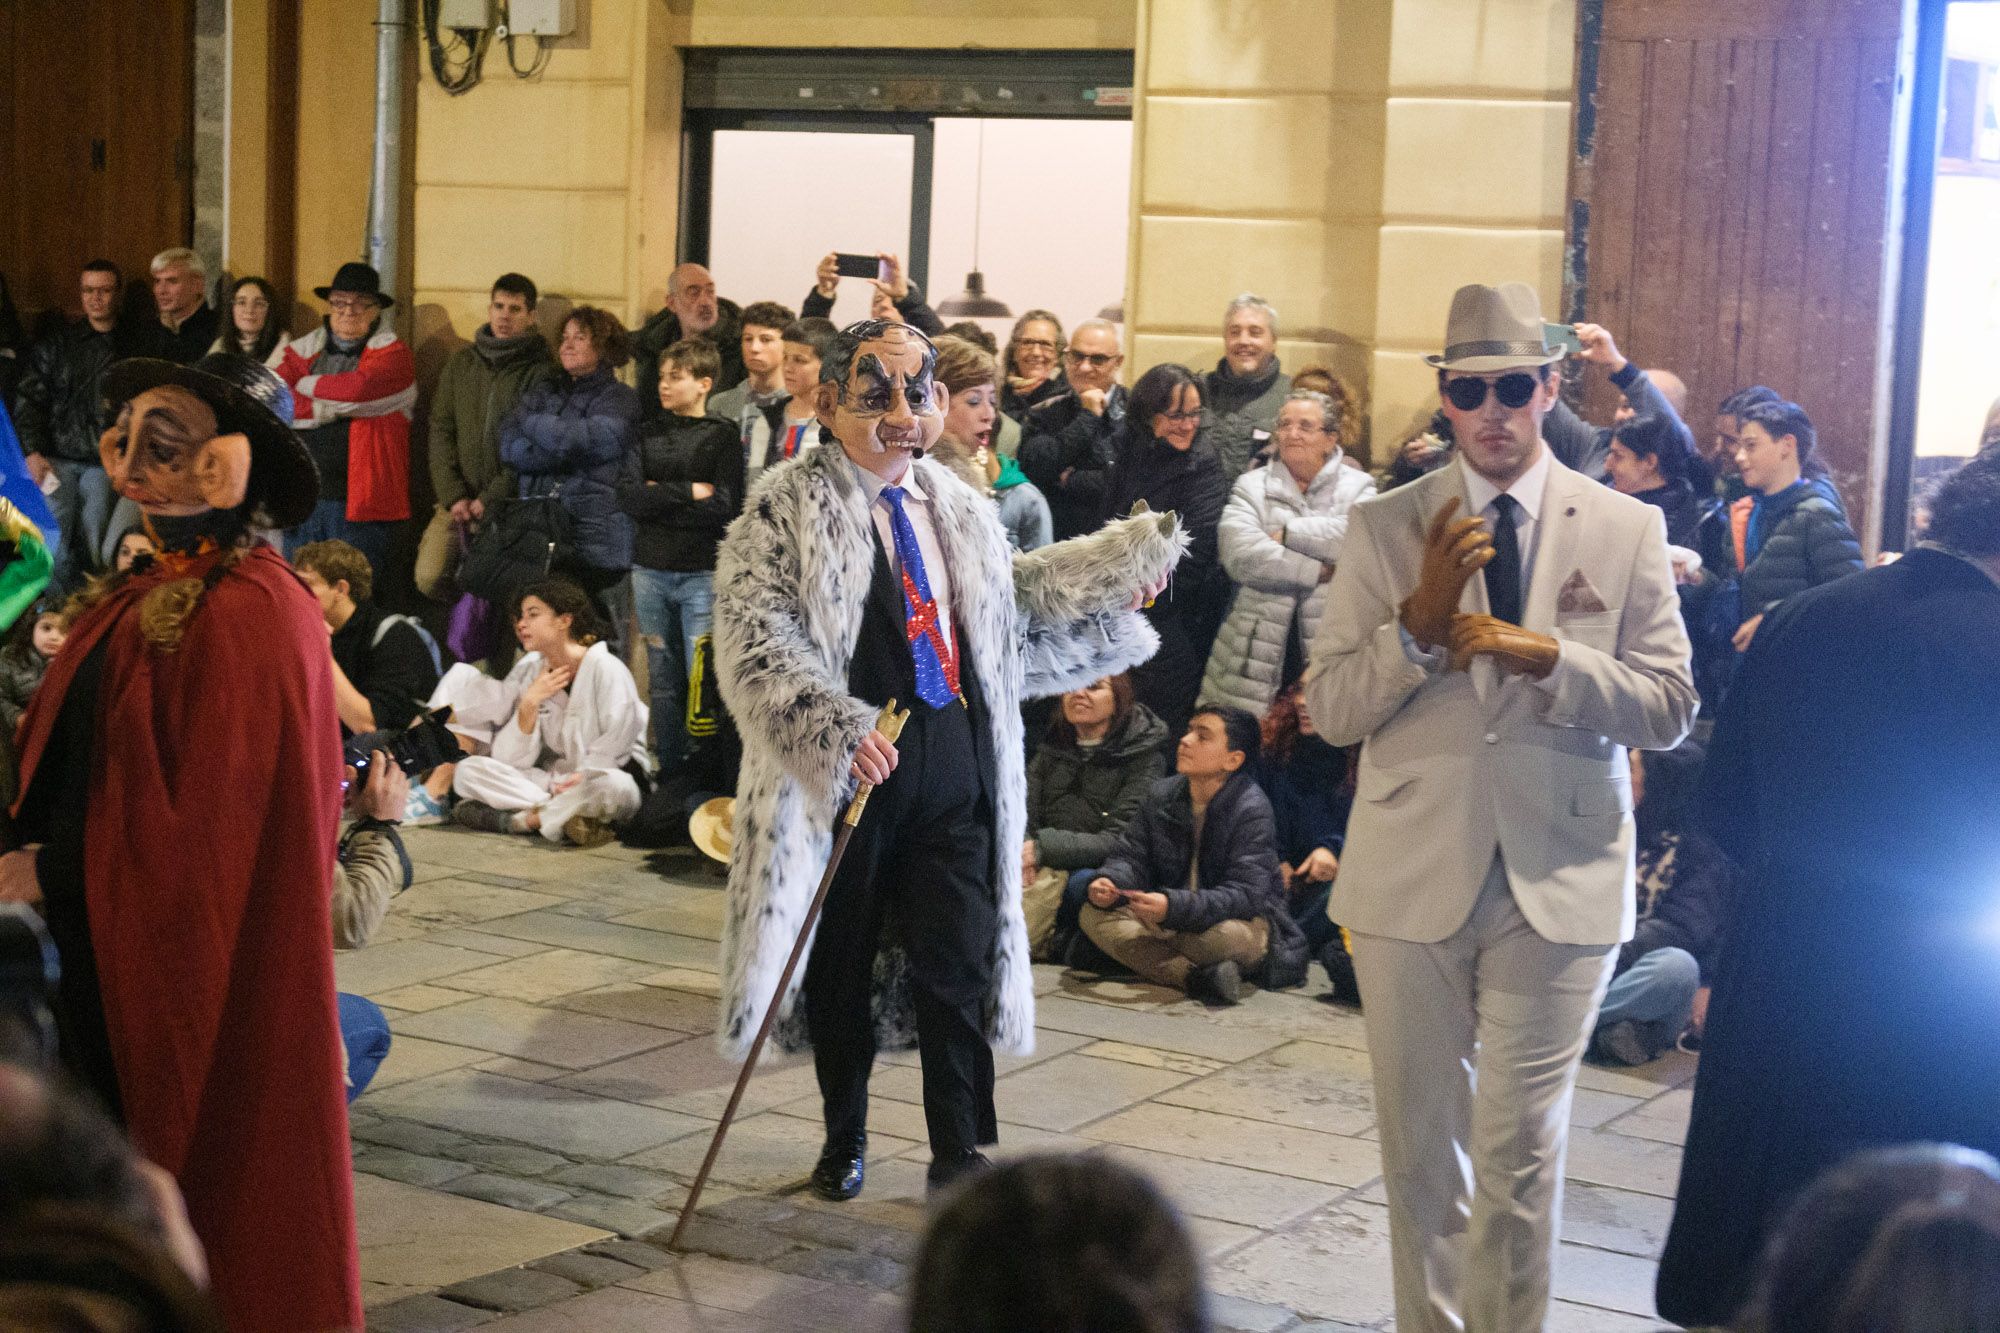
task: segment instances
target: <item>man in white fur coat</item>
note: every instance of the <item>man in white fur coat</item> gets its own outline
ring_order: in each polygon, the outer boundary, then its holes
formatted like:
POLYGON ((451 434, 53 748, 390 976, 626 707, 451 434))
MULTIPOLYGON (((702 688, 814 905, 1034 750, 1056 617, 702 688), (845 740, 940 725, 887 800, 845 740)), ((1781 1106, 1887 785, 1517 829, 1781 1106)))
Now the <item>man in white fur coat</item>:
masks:
POLYGON ((1033 1047, 1033 993, 1019 879, 1025 791, 1020 700, 1067 691, 1147 659, 1158 640, 1136 608, 1160 590, 1187 541, 1169 515, 1129 518, 1088 537, 1013 557, 992 503, 923 455, 941 433, 948 393, 932 376, 935 348, 909 326, 870 320, 845 329, 823 364, 815 400, 822 442, 761 478, 718 551, 714 621, 718 682, 743 739, 725 928, 719 1044, 739 1057, 754 1039, 829 856, 834 824, 861 778, 879 786, 833 881, 806 965, 781 1000, 775 1035, 784 1048, 813 1047, 826 1118, 826 1143, 811 1181, 818 1195, 850 1199, 862 1188, 868 1077, 878 1045, 920 1046, 933 1188, 984 1165, 979 1148, 995 1141, 993 1047, 1015 1054, 1033 1047), (879 709, 892 696, 912 714, 897 745, 875 730, 879 709))

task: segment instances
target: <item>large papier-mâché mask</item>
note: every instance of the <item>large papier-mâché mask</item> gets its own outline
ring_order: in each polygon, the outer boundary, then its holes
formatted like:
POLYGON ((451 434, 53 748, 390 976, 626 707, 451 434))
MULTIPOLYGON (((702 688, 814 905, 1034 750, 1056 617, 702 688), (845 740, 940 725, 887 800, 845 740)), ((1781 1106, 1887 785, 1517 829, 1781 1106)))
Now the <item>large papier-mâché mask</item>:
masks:
POLYGON ((246 434, 220 434, 215 411, 193 391, 171 384, 145 390, 123 405, 115 422, 100 438, 100 456, 115 489, 150 515, 186 516, 212 509, 234 509, 245 501, 251 468, 251 447, 246 434))

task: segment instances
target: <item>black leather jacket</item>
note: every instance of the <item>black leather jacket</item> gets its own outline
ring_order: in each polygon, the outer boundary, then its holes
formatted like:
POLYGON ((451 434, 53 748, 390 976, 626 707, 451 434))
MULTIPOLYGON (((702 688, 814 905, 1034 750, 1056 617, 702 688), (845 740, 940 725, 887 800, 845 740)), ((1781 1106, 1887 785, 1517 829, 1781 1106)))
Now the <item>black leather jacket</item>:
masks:
POLYGON ((102 413, 100 382, 104 370, 115 360, 132 354, 122 328, 99 334, 86 320, 78 319, 37 342, 28 353, 27 364, 17 391, 17 429, 24 452, 88 463, 99 462, 98 442, 106 423, 102 413))

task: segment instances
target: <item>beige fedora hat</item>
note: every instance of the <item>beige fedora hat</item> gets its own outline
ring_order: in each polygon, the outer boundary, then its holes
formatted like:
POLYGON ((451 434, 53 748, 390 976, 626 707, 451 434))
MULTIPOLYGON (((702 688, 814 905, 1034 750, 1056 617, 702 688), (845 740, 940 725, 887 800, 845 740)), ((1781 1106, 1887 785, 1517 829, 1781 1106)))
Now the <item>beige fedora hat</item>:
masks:
POLYGON ((1428 364, 1443 370, 1480 375, 1520 367, 1547 365, 1562 359, 1564 353, 1560 347, 1552 349, 1547 343, 1538 294, 1528 283, 1512 282, 1493 287, 1477 284, 1461 287, 1454 295, 1447 324, 1444 354, 1425 358, 1428 364))
POLYGON ((689 838, 694 847, 711 859, 726 865, 730 862, 733 844, 733 817, 734 797, 717 797, 704 803, 689 816, 689 838))

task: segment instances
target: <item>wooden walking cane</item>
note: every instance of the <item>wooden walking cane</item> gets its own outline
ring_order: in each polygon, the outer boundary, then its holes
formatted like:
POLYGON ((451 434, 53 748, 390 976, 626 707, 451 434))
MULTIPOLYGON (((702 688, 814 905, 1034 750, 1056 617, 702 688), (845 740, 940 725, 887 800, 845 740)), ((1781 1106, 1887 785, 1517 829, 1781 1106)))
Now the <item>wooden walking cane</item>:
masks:
MULTIPOLYGON (((746 1089, 792 977, 800 961, 843 855, 873 790, 874 785, 863 780, 837 829, 828 863, 744 1063, 666 1248, 678 1251, 682 1234, 694 1214, 700 1197, 746 1089)), ((875 728, 894 745, 910 714, 907 709, 898 712, 896 699, 891 698, 881 711, 875 728)))

